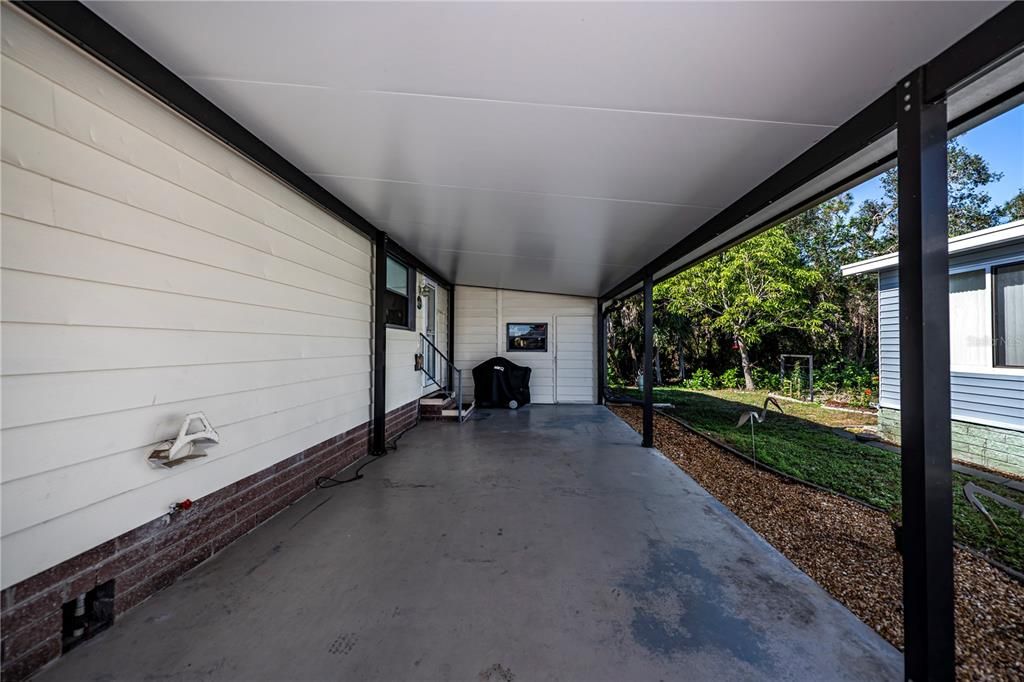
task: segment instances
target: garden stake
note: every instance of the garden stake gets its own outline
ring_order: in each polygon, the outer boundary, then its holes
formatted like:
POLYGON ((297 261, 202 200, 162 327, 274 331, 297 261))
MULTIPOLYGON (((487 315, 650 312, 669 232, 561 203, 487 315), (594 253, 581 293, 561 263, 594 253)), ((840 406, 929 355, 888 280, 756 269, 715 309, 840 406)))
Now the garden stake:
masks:
POLYGON ((750 419, 751 435, 752 444, 753 460, 755 472, 757 471, 757 465, 756 444, 754 432, 754 419, 750 419))

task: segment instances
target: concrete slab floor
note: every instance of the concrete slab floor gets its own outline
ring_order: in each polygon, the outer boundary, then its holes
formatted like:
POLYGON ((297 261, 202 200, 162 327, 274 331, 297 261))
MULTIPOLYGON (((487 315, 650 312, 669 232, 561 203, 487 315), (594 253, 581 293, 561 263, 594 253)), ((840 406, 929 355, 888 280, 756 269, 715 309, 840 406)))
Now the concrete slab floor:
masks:
POLYGON ((641 449, 638 435, 602 406, 531 406, 516 412, 490 410, 467 424, 423 423, 402 437, 399 449, 364 469, 365 480, 329 490, 316 491, 119 620, 112 629, 59 659, 39 679, 284 680, 629 680, 902 679, 902 656, 655 450, 641 449))

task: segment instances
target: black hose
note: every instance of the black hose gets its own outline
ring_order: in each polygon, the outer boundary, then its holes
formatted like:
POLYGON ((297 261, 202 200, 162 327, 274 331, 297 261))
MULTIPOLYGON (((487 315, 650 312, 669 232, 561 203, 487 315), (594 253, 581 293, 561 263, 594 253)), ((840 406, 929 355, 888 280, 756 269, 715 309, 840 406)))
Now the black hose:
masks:
POLYGON ((416 422, 411 426, 403 430, 388 442, 385 443, 385 452, 366 456, 366 460, 356 469, 354 475, 346 479, 336 479, 332 477, 321 476, 315 479, 315 487, 321 489, 325 489, 334 487, 353 482, 363 478, 361 471, 370 464, 386 456, 389 452, 396 451, 398 447, 397 443, 405 433, 418 426, 421 420, 420 417, 419 406, 417 406, 417 411, 416 422))

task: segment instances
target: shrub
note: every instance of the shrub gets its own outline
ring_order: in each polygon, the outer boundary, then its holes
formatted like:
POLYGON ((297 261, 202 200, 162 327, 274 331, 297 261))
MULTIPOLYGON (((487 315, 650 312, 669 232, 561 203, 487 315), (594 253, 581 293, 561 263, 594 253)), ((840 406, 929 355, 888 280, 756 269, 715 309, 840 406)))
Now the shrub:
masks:
POLYGON ((758 389, 773 391, 778 391, 781 387, 781 381, 778 373, 764 368, 756 367, 753 370, 753 377, 755 385, 758 389))
POLYGON ((744 381, 741 372, 736 368, 729 368, 719 376, 719 384, 724 388, 731 389, 735 389, 744 387, 744 381))
POLYGON ((832 398, 856 407, 868 407, 878 399, 878 378, 873 369, 848 360, 840 360, 824 365, 815 371, 815 385, 822 395, 830 394, 832 398))
POLYGON ((710 390, 716 388, 716 380, 713 374, 707 369, 702 368, 693 372, 690 377, 686 380, 685 384, 687 388, 695 390, 710 390))

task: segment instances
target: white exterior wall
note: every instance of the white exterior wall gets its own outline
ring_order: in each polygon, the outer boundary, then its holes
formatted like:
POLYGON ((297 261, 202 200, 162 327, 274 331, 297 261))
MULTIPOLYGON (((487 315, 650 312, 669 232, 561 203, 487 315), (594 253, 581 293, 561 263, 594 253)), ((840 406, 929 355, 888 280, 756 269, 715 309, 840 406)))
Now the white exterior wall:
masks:
POLYGON ((556 372, 558 365, 556 351, 561 347, 563 370, 561 374, 563 383, 562 400, 568 399, 574 402, 596 402, 596 338, 593 318, 596 314, 596 299, 583 297, 504 290, 477 287, 457 286, 455 300, 455 364, 463 370, 464 390, 467 400, 473 395, 472 368, 481 362, 495 356, 505 357, 517 364, 531 367, 531 400, 536 403, 556 403, 556 372), (544 323, 549 323, 548 352, 506 352, 506 323, 544 323), (591 317, 590 325, 582 323, 577 317, 591 317), (562 335, 566 337, 559 347, 560 326, 562 335), (556 324, 559 317, 565 318, 562 325, 556 324))
POLYGON ((371 244, 368 240, 4 3, 3 17, 2 441, 2 585, 8 586, 165 513, 172 502, 202 496, 370 419, 371 244), (155 443, 174 435, 185 413, 203 409, 220 433, 222 444, 209 448, 210 457, 171 469, 152 469, 145 460, 155 443))
MULTIPOLYGON (((425 309, 417 309, 415 330, 387 328, 386 410, 390 411, 439 389, 433 384, 423 386, 424 376, 423 372, 415 370, 415 355, 420 352, 420 335, 426 328, 425 309)), ((437 294, 437 326, 438 340, 436 344, 442 353, 447 354, 447 290, 435 283, 437 294)), ((416 272, 416 291, 411 294, 416 297, 421 286, 428 281, 422 273, 416 272)))

